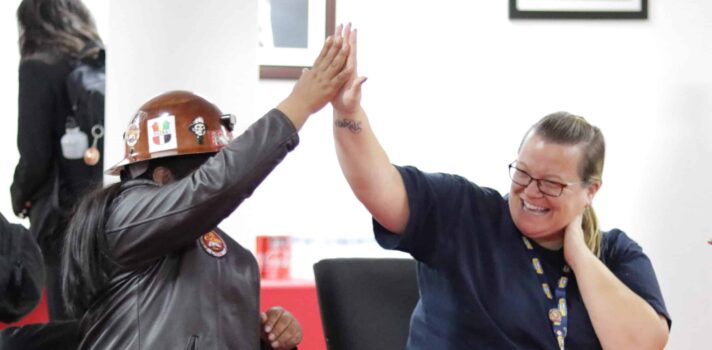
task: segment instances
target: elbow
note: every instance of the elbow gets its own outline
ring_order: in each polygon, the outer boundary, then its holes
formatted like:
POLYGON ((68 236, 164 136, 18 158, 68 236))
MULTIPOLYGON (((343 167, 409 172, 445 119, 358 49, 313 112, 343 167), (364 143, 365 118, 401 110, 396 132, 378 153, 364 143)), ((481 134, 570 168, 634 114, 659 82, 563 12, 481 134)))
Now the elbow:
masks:
POLYGON ((655 333, 651 340, 651 349, 664 349, 667 344, 669 337, 669 329, 667 325, 667 321, 665 319, 664 326, 655 333))
POLYGON ((658 314, 659 322, 657 322, 657 326, 654 331, 650 338, 651 345, 650 349, 664 349, 668 341, 670 331, 667 319, 665 316, 658 314))
POLYGON ((667 326, 667 321, 665 321, 663 326, 657 327, 651 332, 642 336, 634 337, 630 337, 627 345, 620 347, 616 346, 610 348, 631 349, 664 349, 668 341, 669 335, 669 330, 667 326))
POLYGON ((657 324, 653 327, 638 327, 637 331, 632 329, 624 330, 620 332, 613 338, 607 340, 604 338, 600 338, 603 349, 664 349, 668 341, 669 335, 669 331, 666 318, 662 317, 663 322, 657 324), (642 330, 647 329, 643 332, 637 332, 642 330))

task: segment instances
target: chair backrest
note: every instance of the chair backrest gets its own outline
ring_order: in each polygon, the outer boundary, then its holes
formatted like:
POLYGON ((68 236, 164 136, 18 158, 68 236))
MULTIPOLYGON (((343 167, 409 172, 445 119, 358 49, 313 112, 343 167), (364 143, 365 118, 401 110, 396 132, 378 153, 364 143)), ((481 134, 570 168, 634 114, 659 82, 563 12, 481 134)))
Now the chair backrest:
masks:
POLYGON ((414 259, 380 258, 339 258, 321 260, 314 265, 315 279, 325 338, 328 350, 377 350, 404 349, 407 341, 411 314, 419 298, 414 259))

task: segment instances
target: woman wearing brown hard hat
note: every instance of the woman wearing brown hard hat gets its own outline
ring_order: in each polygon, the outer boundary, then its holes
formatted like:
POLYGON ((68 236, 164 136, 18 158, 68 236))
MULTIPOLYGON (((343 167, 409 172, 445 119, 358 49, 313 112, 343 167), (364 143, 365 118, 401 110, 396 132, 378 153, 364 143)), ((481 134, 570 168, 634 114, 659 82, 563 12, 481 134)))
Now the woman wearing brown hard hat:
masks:
POLYGON ((334 97, 349 76, 352 65, 347 59, 349 50, 339 31, 328 39, 312 68, 304 71, 287 98, 233 140, 234 117, 222 113, 216 106, 199 96, 185 91, 168 92, 146 102, 129 122, 124 135, 126 158, 108 171, 121 177, 121 181, 86 197, 80 204, 69 226, 63 263, 65 297, 71 311, 80 318, 81 349, 288 349, 296 346, 302 338, 300 324, 285 310, 273 307, 264 314, 259 313, 259 274, 255 257, 217 227, 261 182, 299 142, 298 131, 309 116, 319 110, 334 97))

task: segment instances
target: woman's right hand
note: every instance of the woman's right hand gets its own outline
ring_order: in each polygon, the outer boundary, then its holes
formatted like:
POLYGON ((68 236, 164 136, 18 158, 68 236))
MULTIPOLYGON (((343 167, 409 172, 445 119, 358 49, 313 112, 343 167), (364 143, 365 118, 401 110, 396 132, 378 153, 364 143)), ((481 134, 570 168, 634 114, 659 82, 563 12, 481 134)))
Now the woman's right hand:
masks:
POLYGON ((339 114, 352 114, 357 111, 360 105, 361 97, 361 85, 366 81, 367 77, 359 77, 357 73, 357 30, 352 30, 350 22, 346 27, 343 34, 344 39, 348 44, 350 49, 346 63, 346 69, 349 73, 348 79, 335 97, 331 101, 334 111, 339 114))

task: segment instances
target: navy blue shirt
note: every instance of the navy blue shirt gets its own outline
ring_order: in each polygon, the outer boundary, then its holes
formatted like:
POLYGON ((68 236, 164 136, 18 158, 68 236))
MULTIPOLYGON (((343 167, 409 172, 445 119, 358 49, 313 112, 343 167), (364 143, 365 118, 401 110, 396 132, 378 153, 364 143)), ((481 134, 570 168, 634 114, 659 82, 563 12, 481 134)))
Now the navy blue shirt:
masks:
MULTIPOLYGON (((393 234, 374 221, 374 231, 378 242, 383 248, 400 250, 409 253, 418 261, 417 270, 421 298, 415 308, 411 321, 408 349, 559 349, 547 315, 551 305, 544 295, 525 248, 521 234, 512 221, 506 198, 493 189, 481 187, 458 175, 424 173, 413 167, 397 167, 405 183, 411 213, 403 235, 393 234)), ((621 281, 670 321, 651 263, 640 247, 619 229, 603 233, 601 260, 621 281)), ((566 288, 568 315, 567 349, 601 349, 600 345, 581 297, 574 274, 566 288)), ((541 247, 532 242, 551 286, 555 285, 565 261, 562 250, 552 251, 541 247)))

